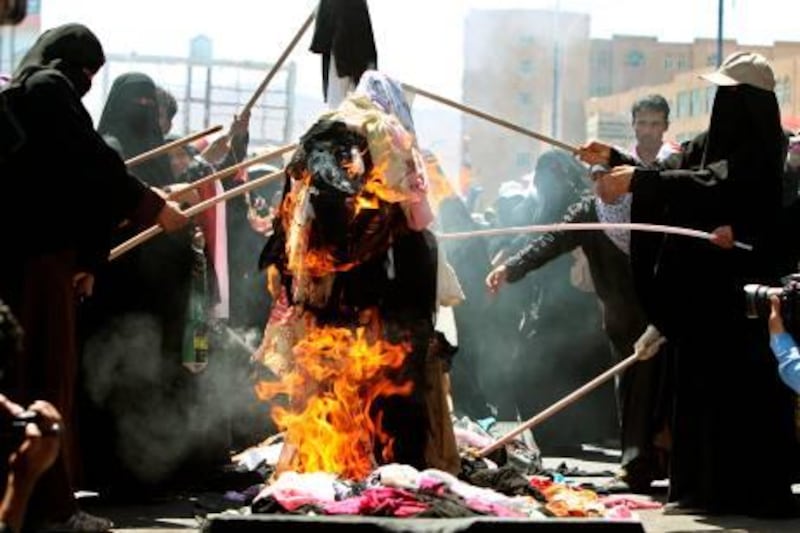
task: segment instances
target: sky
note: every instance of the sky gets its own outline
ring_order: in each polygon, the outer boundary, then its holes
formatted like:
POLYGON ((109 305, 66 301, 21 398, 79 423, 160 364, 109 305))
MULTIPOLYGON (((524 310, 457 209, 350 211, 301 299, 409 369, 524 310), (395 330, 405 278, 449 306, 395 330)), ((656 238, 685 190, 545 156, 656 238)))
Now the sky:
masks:
MULTIPOLYGON (((369 5, 374 28, 380 69, 398 79, 456 99, 460 98, 464 16, 472 9, 557 9, 591 14, 591 36, 606 38, 616 34, 653 35, 667 41, 689 41, 696 37, 716 37, 718 0, 370 0, 369 5)), ((220 1, 174 0, 42 0, 42 23, 44 28, 67 22, 83 22, 96 32, 109 53, 136 53, 186 56, 191 37, 202 34, 213 38, 215 58, 274 62, 316 4, 315 0, 230 0, 220 1)), ((800 3, 783 0, 726 0, 725 35, 746 44, 768 44, 776 40, 800 40, 800 3)), ((310 30, 289 59, 298 65, 297 89, 300 93, 320 96, 320 58, 308 52, 310 30)))

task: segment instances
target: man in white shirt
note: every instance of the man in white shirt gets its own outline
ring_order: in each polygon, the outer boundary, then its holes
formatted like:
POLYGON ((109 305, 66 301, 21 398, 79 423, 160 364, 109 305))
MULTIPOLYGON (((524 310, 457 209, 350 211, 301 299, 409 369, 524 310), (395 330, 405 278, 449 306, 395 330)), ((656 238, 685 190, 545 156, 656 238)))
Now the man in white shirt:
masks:
POLYGON ((650 94, 636 100, 632 107, 632 125, 634 130, 636 141, 630 150, 631 154, 645 166, 650 166, 674 153, 678 152, 681 148, 676 143, 664 141, 664 135, 669 126, 669 115, 670 111, 669 104, 663 96, 656 94, 650 94))

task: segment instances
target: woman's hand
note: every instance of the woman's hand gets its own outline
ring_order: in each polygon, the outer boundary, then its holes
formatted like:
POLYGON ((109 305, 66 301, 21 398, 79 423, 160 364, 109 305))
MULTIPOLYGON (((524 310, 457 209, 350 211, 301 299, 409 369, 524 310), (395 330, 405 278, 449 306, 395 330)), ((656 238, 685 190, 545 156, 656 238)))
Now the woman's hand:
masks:
POLYGON ((731 249, 735 246, 735 241, 732 228, 729 224, 725 226, 721 226, 713 230, 710 240, 716 245, 724 249, 731 249))
POLYGON ((613 203, 620 197, 630 191, 630 186, 635 169, 635 167, 627 165, 612 168, 609 172, 602 174, 598 174, 595 180, 595 193, 604 203, 613 203))
POLYGON ((576 155, 584 162, 591 165, 608 165, 610 160, 611 152, 611 146, 598 141, 590 141, 590 142, 579 147, 576 155))
POLYGON ((166 203, 159 213, 157 219, 157 223, 167 232, 169 232, 177 230, 189 223, 190 219, 181 210, 179 205, 173 201, 167 201, 166 203))
POLYGON ((485 281, 487 288, 491 294, 496 294, 499 290, 501 286, 507 282, 507 267, 504 265, 500 265, 489 273, 485 281))

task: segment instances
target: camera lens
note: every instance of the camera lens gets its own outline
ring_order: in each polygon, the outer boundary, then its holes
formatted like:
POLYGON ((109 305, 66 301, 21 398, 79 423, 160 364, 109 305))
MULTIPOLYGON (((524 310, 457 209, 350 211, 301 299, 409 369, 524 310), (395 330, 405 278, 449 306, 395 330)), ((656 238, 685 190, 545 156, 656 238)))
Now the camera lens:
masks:
POLYGON ((756 319, 765 316, 765 311, 768 306, 768 293, 769 287, 764 285, 756 284, 749 284, 744 287, 745 296, 746 314, 747 318, 756 319))

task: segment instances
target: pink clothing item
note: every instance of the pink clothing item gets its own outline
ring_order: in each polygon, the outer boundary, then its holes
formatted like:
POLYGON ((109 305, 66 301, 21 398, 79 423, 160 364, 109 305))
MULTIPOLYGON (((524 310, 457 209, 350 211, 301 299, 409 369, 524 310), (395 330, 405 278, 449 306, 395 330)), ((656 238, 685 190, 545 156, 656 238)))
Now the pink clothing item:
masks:
POLYGON ((474 511, 493 516, 505 518, 522 518, 527 516, 526 514, 509 508, 497 503, 487 502, 474 498, 466 500, 467 506, 474 511))
POLYGON ((413 493, 405 490, 386 487, 377 487, 365 490, 361 495, 346 499, 341 501, 323 504, 323 510, 328 514, 339 514, 354 515, 408 517, 416 515, 429 508, 426 504, 417 500, 413 493))
POLYGON ((335 501, 336 494, 334 487, 335 475, 322 472, 301 473, 288 471, 281 474, 275 482, 263 488, 254 501, 256 502, 264 498, 273 497, 285 510, 292 511, 304 505, 312 505, 319 506, 325 503, 331 503, 335 501))
POLYGON ((611 520, 629 520, 637 518, 632 511, 627 507, 623 505, 619 505, 613 507, 608 510, 604 517, 611 520))
POLYGON ((421 188, 417 189, 412 189, 412 199, 406 203, 407 211, 407 224, 409 228, 416 231, 420 231, 428 227, 434 221, 434 215, 427 196, 427 188, 421 188))
POLYGON ((289 488, 281 488, 273 491, 271 495, 283 508, 290 512, 292 512, 305 505, 313 505, 317 506, 325 503, 312 495, 302 490, 298 490, 289 488))
MULTIPOLYGON (((230 315, 230 288, 229 283, 226 203, 222 202, 198 216, 199 222, 205 236, 207 249, 211 258, 216 276, 219 301, 212 309, 212 316, 221 319, 227 319, 230 315)), ((219 195, 225 192, 222 184, 219 180, 211 184, 207 184, 199 188, 198 192, 202 201, 219 195)), ((196 150, 201 153, 209 144, 208 139, 202 139, 193 143, 196 150)), ((240 171, 234 178, 239 179, 244 171, 240 171)))
MULTIPOLYGON (((227 244, 226 209, 224 201, 198 215, 198 220, 206 240, 206 245, 216 276, 219 300, 212 310, 213 316, 217 318, 229 318, 229 284, 227 244)), ((202 201, 212 198, 224 192, 222 184, 218 181, 212 184, 206 184, 197 189, 202 201)))
POLYGON ((659 502, 653 501, 649 499, 635 497, 628 495, 610 495, 599 499, 608 508, 614 508, 623 506, 630 510, 637 510, 644 509, 648 510, 661 508, 664 506, 659 502))
POLYGON ((422 477, 419 481, 419 489, 432 493, 436 494, 440 494, 443 490, 447 488, 447 483, 443 480, 427 477, 422 477))
MULTIPOLYGON (((227 228, 226 219, 226 205, 224 201, 215 206, 215 247, 211 249, 214 266, 217 278, 220 302, 212 309, 213 316, 220 319, 227 319, 230 315, 230 298, 228 258, 227 228)), ((215 184, 215 197, 225 192, 221 183, 218 180, 215 184)))

